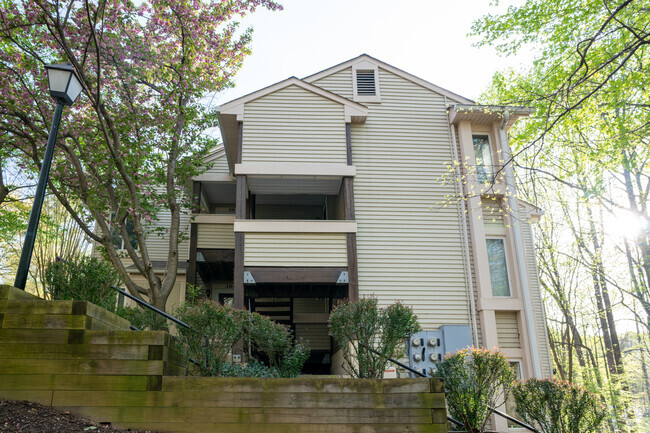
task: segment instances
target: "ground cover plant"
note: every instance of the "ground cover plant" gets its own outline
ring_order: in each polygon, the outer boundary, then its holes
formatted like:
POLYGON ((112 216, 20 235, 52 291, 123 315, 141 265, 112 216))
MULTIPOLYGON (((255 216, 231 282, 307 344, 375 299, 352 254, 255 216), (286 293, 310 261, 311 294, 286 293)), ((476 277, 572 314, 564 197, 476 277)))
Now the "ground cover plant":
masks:
POLYGON ((445 393, 450 416, 463 424, 465 430, 469 433, 481 433, 485 431, 489 419, 495 409, 504 405, 515 377, 515 372, 507 358, 501 352, 484 349, 468 348, 446 357, 437 364, 437 375, 445 379, 445 393))
POLYGON ((343 301, 338 304, 331 313, 329 321, 329 332, 343 352, 345 362, 343 366, 347 373, 356 378, 382 378, 388 362, 388 358, 398 358, 403 352, 403 345, 406 338, 420 330, 417 318, 411 308, 397 302, 380 310, 377 298, 363 298, 356 302, 343 301))

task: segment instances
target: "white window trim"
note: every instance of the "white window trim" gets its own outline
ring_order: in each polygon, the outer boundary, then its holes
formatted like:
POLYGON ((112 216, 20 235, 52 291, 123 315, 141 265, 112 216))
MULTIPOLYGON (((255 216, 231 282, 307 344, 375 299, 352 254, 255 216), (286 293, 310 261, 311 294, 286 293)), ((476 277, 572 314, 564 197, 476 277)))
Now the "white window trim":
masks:
MULTIPOLYGON (((506 274, 510 296, 497 296, 493 294, 493 290, 490 283, 490 293, 493 298, 502 299, 507 299, 514 298, 513 293, 513 287, 511 275, 510 271, 510 267, 508 249, 508 244, 506 236, 486 236, 486 241, 489 239, 499 239, 503 241, 505 261, 506 263, 506 274)), ((489 262, 490 258, 486 247, 486 252, 488 256, 488 269, 489 267, 489 262)))
POLYGON ((353 92, 353 100, 356 102, 364 103, 362 102, 381 103, 380 88, 378 69, 378 66, 372 63, 366 61, 362 61, 353 65, 352 68, 353 92), (367 95, 358 95, 357 90, 357 80, 356 75, 358 70, 363 71, 374 71, 375 89, 375 95, 371 96, 367 95))

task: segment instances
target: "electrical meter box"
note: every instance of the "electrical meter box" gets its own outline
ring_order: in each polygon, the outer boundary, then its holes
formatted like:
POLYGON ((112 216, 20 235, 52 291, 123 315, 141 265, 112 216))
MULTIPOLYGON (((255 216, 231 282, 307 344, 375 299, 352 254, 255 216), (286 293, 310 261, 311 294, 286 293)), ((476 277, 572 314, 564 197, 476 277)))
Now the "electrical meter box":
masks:
MULTIPOLYGON (((437 330, 424 330, 412 335, 409 339, 407 352, 409 359, 409 366, 414 369, 428 376, 436 369, 436 363, 442 360, 445 354, 457 352, 466 348, 472 346, 471 334, 469 325, 443 325, 437 330)), ((411 377, 415 377, 415 373, 410 373, 411 377)))

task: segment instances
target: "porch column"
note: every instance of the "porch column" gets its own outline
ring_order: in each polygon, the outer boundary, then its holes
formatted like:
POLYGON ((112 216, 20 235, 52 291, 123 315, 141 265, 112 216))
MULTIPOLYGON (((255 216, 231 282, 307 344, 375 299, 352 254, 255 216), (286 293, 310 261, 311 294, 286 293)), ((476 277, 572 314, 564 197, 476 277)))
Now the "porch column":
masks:
MULTIPOLYGON (((186 278, 187 285, 196 285, 196 267, 198 235, 198 224, 193 222, 191 223, 190 232, 189 259, 186 278)), ((193 182, 193 186, 192 193, 193 201, 192 214, 200 213, 201 197, 201 182, 193 182)))
MULTIPOLYGON (((353 302, 357 302, 359 298, 358 277, 357 248, 356 239, 356 233, 347 233, 346 237, 347 249, 348 271, 348 299, 353 302)), ((344 177, 342 186, 344 198, 344 212, 346 220, 355 220, 353 182, 354 178, 350 177, 344 177)), ((351 128, 350 124, 346 124, 346 142, 347 164, 352 166, 351 132, 351 128)))

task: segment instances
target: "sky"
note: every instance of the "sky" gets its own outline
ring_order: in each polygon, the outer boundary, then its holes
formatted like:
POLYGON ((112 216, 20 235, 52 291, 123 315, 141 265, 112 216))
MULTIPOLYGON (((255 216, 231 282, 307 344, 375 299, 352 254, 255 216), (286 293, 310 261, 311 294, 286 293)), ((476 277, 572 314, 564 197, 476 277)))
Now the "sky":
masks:
POLYGON ((490 0, 471 0, 451 1, 429 0, 278 0, 284 7, 283 11, 272 12, 260 9, 243 19, 242 26, 253 26, 252 54, 244 60, 244 65, 235 78, 236 87, 217 95, 213 103, 221 104, 292 76, 301 78, 365 53, 446 89, 475 100, 489 84, 495 71, 509 67, 519 67, 531 59, 525 53, 517 58, 499 58, 490 47, 478 48, 471 46, 477 40, 468 36, 473 21, 486 14, 503 11, 510 1, 495 7, 490 5, 490 0))

